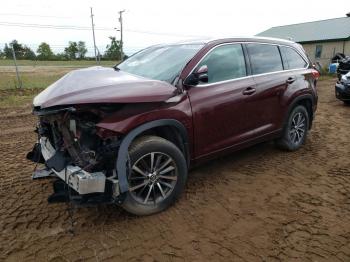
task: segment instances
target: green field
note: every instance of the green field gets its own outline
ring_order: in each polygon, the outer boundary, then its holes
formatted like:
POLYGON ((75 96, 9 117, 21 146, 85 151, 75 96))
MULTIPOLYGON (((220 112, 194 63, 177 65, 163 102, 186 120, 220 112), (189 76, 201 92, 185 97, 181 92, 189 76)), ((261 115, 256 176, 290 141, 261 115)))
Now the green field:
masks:
MULTIPOLYGON (((67 70, 61 71, 56 71, 49 74, 48 72, 24 72, 20 73, 20 77, 21 79, 23 88, 44 88, 48 86, 52 83, 59 79, 61 77, 66 73, 67 73, 67 70)), ((16 74, 12 72, 0 72, 0 89, 13 89, 18 87, 17 79, 16 78, 16 74)))
MULTIPOLYGON (((22 66, 61 66, 82 67, 93 66, 97 63, 93 60, 88 60, 90 61, 85 60, 81 60, 63 61, 45 61, 25 60, 17 60, 17 65, 22 66)), ((14 61, 10 59, 0 59, 0 66, 12 66, 14 65, 14 61)), ((118 61, 102 61, 100 62, 102 66, 111 66, 115 65, 118 61)))
POLYGON ((0 109, 5 108, 18 107, 29 106, 32 104, 33 98, 43 89, 31 89, 27 88, 25 89, 14 89, 0 90, 0 109))
MULTIPOLYGON (((18 60, 20 79, 21 77, 23 88, 45 88, 57 80, 65 74, 74 69, 87 67, 96 65, 95 61, 40 61, 22 60, 18 60)), ((0 60, 0 90, 17 88, 18 86, 13 60, 0 60)), ((101 61, 101 66, 112 66, 118 63, 116 61, 101 61)))

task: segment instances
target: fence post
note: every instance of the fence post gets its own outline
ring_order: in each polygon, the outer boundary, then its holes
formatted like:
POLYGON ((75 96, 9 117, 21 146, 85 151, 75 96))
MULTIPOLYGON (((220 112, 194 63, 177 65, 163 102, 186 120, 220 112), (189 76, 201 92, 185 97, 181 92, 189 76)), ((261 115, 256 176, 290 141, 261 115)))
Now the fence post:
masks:
POLYGON ((19 72, 17 64, 15 52, 13 46, 11 47, 14 61, 16 72, 17 79, 20 90, 22 87, 22 82, 19 75, 19 72))

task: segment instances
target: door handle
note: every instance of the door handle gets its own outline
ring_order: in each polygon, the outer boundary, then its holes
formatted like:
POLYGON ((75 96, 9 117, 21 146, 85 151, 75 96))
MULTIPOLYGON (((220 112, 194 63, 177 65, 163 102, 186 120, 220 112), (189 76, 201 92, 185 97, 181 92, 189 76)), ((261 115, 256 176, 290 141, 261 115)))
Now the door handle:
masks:
POLYGON ((256 92, 256 89, 251 87, 246 88, 243 92, 242 91, 243 95, 251 95, 256 92))
POLYGON ((287 84, 291 84, 297 79, 294 77, 289 77, 286 81, 287 84))

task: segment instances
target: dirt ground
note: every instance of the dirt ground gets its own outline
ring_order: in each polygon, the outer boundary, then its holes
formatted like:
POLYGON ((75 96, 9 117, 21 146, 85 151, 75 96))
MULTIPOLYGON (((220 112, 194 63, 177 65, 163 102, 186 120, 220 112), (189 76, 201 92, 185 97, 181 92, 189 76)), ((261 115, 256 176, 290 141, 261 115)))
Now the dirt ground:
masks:
POLYGON ((279 151, 270 143, 264 143, 206 164, 190 172, 186 191, 175 205, 163 213, 147 217, 134 217, 115 206, 103 206, 77 209, 74 213, 74 235, 68 232, 70 225, 66 204, 47 204, 47 198, 52 191, 50 180, 32 181, 30 177, 34 166, 25 159, 25 154, 36 140, 32 131, 36 120, 30 113, 30 107, 1 109, 0 114, 0 260, 9 261, 286 261, 350 261, 350 109, 334 98, 334 79, 319 82, 319 106, 313 130, 309 134, 306 144, 301 150, 291 153, 279 151))

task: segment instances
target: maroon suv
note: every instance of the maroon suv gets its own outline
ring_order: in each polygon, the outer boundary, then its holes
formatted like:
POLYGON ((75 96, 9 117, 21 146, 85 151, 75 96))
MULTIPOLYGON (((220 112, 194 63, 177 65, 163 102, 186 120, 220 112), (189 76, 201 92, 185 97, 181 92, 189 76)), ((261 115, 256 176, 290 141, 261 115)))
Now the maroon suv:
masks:
POLYGON ((152 46, 137 53, 113 68, 95 67, 72 71, 50 86, 34 99, 34 113, 40 118, 37 128, 38 142, 27 157, 33 161, 46 164, 44 169, 35 171, 33 178, 50 176, 58 178, 53 181, 54 193, 49 198, 49 202, 73 200, 81 204, 98 203, 116 203, 132 213, 139 215, 152 214, 163 210, 173 203, 185 187, 189 167, 201 161, 213 158, 222 153, 235 151, 266 140, 275 140, 279 147, 292 151, 301 147, 311 126, 317 104, 316 81, 319 75, 314 69, 301 46, 293 42, 275 39, 257 38, 232 38, 152 46))

